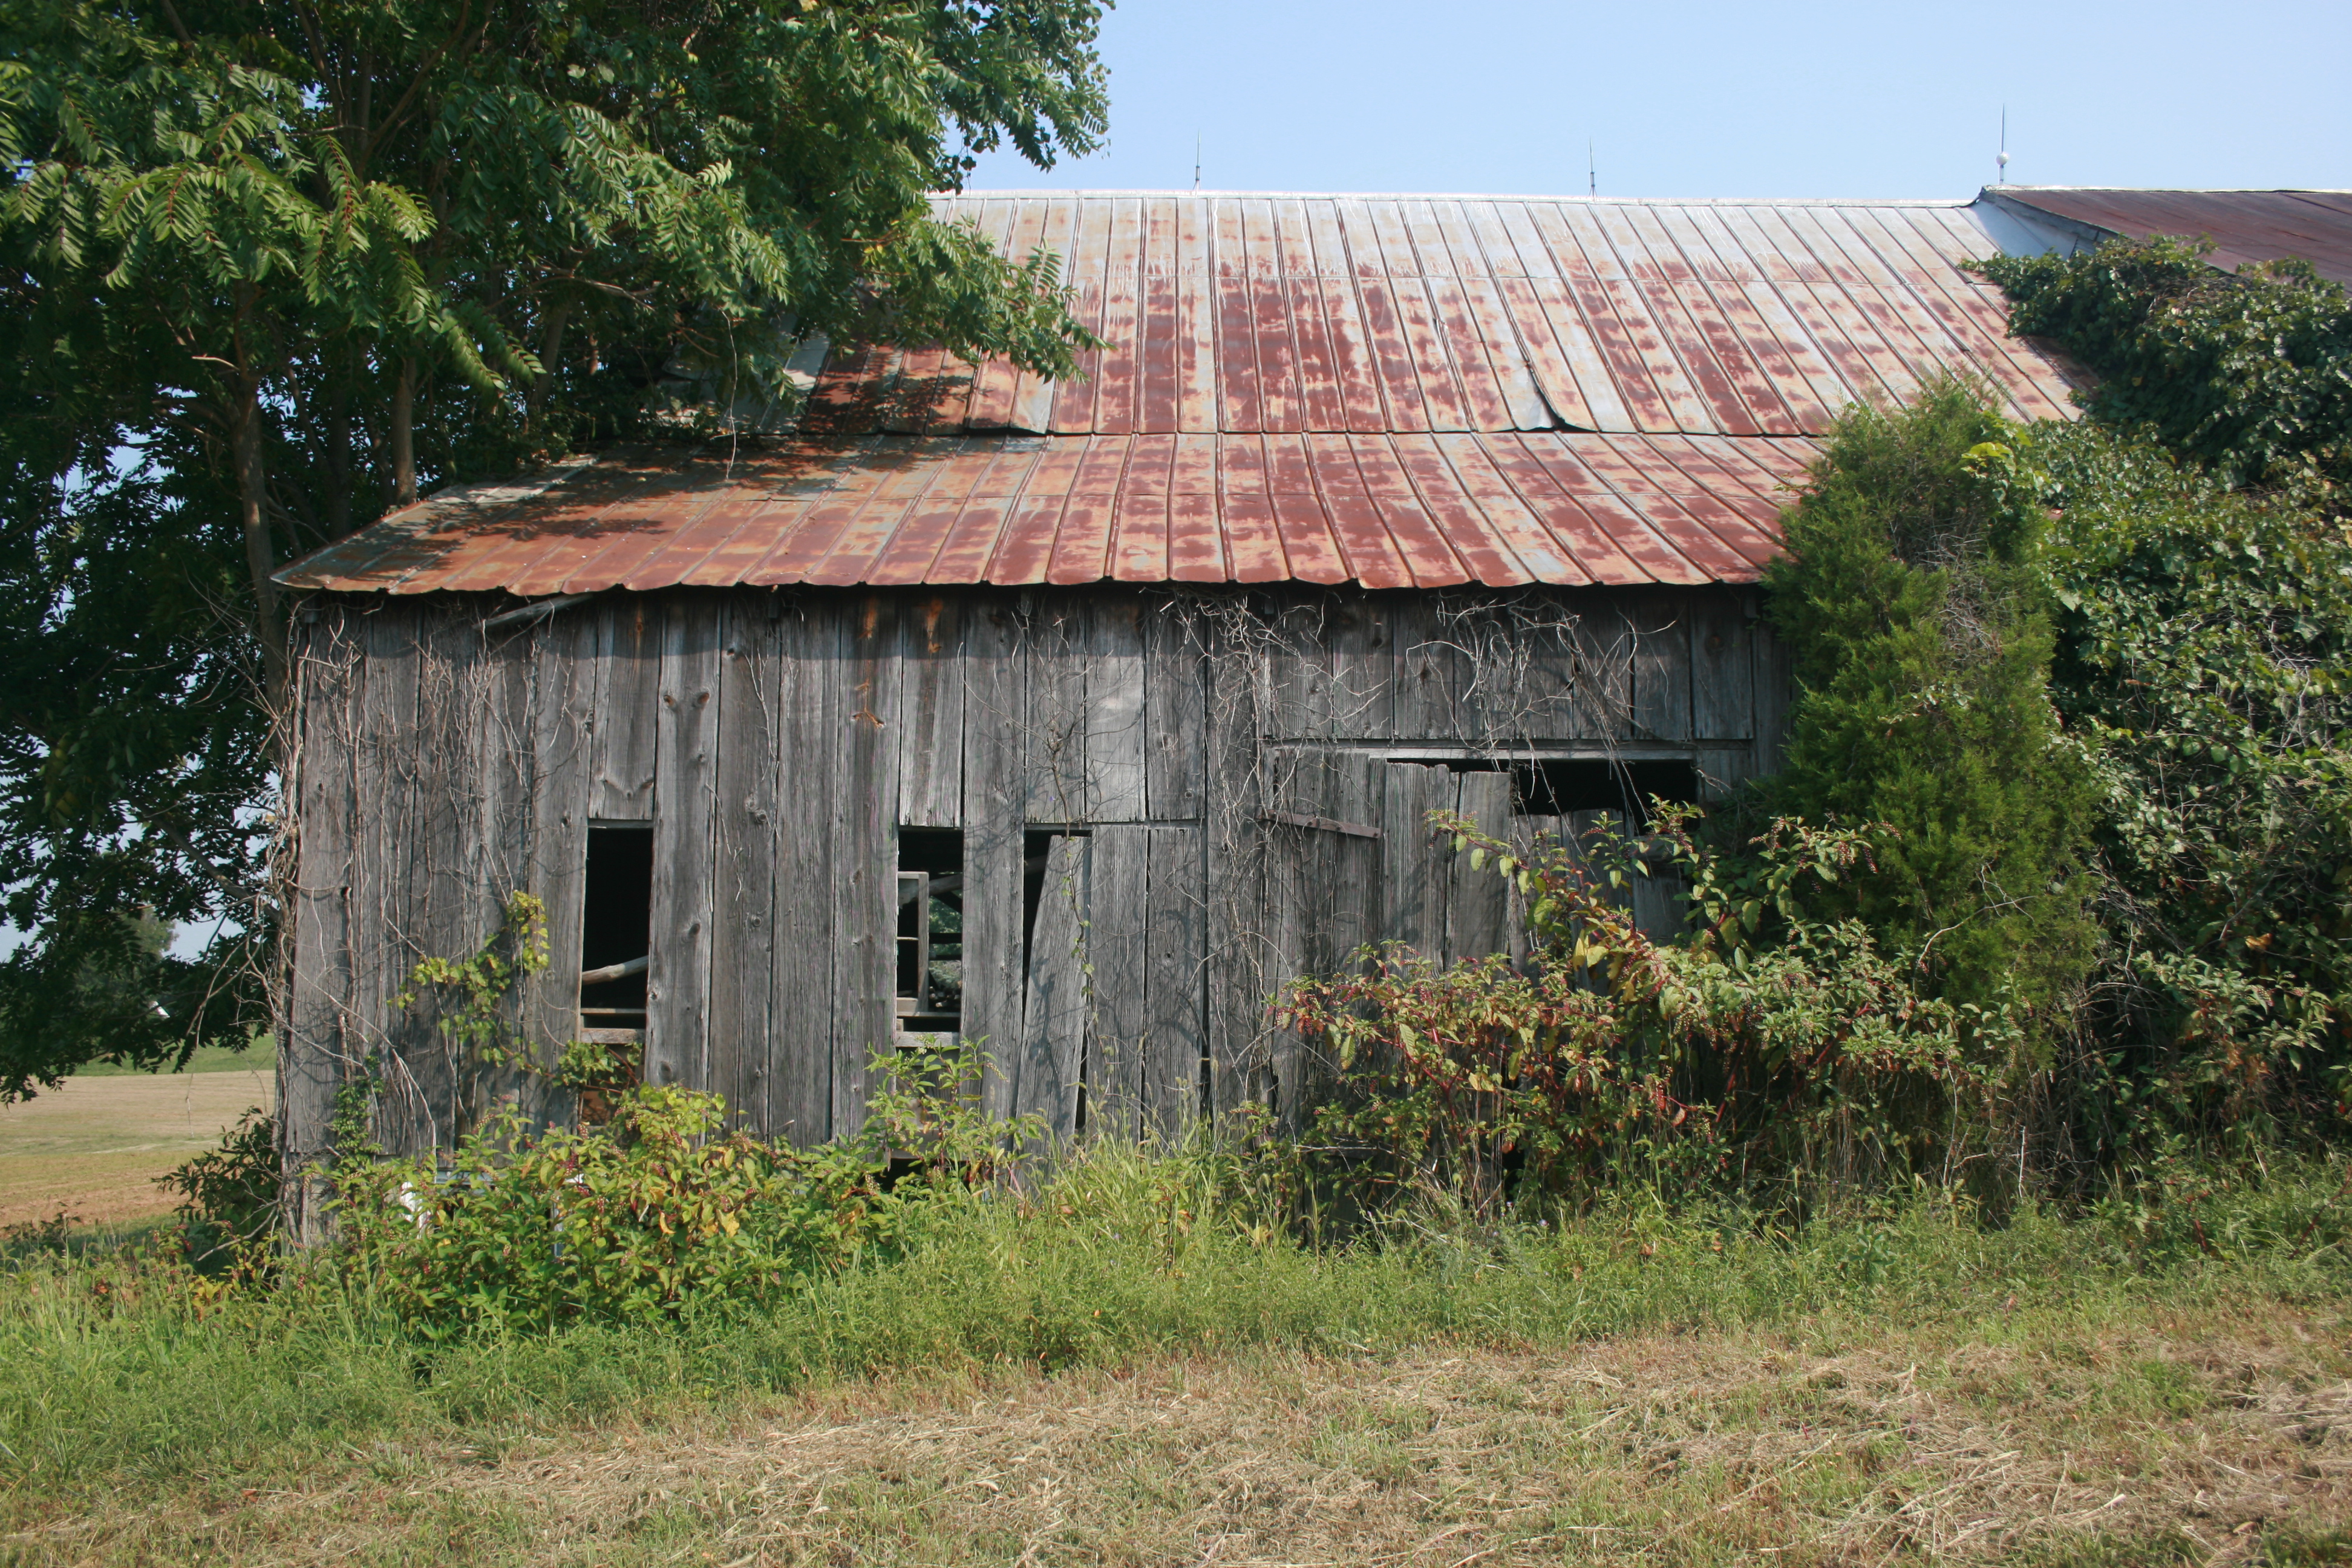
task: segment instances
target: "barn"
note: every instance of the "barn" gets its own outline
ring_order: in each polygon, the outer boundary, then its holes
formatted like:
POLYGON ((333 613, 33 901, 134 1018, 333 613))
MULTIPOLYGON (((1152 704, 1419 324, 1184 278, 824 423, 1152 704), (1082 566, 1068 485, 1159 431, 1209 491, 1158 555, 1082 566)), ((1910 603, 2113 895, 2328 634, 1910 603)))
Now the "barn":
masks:
POLYGON ((1980 205, 1079 193, 943 197, 1013 255, 1051 247, 1104 349, 1062 384, 926 350, 831 349, 798 428, 767 438, 601 454, 513 484, 446 491, 284 569, 299 597, 289 805, 295 848, 280 1087, 289 1173, 324 1153, 338 1090, 364 1083, 379 1142, 397 1152, 449 1147, 500 1096, 553 1121, 574 1111, 543 1079, 469 1073, 425 1005, 394 1002, 419 957, 474 952, 518 889, 544 900, 551 962, 505 1002, 541 1052, 587 1038, 638 1057, 645 1079, 720 1091, 740 1125, 806 1143, 860 1125, 875 1053, 977 1037, 993 1057, 984 1101, 1066 1135, 1171 1133, 1251 1102, 1295 1116, 1319 1067, 1270 1023, 1265 1001, 1286 976, 1331 971, 1362 942, 1394 939, 1441 957, 1502 951, 1516 936, 1500 884, 1454 863, 1424 826, 1438 806, 1522 836, 1707 794, 1772 766, 1789 683, 1752 584, 1777 546, 1776 516, 1839 408, 1899 400, 1949 369, 1982 375, 2024 417, 2063 412, 2059 368, 2007 334, 2000 296, 1958 265, 1999 247, 1980 205))

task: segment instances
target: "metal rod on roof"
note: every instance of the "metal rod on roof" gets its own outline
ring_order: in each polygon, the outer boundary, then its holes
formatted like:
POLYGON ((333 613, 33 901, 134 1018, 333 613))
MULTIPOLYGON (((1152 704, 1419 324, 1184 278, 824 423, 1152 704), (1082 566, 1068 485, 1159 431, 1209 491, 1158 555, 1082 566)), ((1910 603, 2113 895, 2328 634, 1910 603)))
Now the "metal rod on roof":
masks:
POLYGON ((1202 184, 1202 138, 1196 132, 1196 161, 1192 189, 1193 194, 1199 194, 1202 184))
POLYGON ((1597 197, 1597 160, 1594 150, 1594 142, 1589 138, 1588 146, 1588 163, 1589 195, 1597 197))
POLYGON ((568 606, 586 602, 595 596, 591 594, 578 594, 541 600, 486 619, 482 624, 483 631, 542 618, 568 606))
POLYGON ((1997 163, 2000 183, 2006 184, 2006 170, 2011 159, 2006 143, 2006 109, 2004 104, 2001 109, 2000 146, 1997 155, 1997 163))

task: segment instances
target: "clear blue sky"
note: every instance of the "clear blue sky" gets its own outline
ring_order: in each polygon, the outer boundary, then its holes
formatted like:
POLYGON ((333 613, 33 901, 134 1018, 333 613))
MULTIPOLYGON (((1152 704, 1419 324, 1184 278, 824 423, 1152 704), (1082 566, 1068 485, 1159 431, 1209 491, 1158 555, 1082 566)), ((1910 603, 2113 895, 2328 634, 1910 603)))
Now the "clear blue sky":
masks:
POLYGON ((1602 195, 1964 197, 1993 179, 2002 104, 2008 104, 2011 180, 2046 184, 2352 187, 2352 4, 2252 0, 2222 5, 2081 3, 1582 5, 1501 0, 1408 5, 1391 0, 1126 0, 1106 19, 1100 51, 1112 74, 1109 145, 1099 154, 1042 173, 1009 153, 984 159, 971 188, 1188 188, 1199 134, 1206 189, 1582 193, 1588 138, 1595 144, 1602 195))

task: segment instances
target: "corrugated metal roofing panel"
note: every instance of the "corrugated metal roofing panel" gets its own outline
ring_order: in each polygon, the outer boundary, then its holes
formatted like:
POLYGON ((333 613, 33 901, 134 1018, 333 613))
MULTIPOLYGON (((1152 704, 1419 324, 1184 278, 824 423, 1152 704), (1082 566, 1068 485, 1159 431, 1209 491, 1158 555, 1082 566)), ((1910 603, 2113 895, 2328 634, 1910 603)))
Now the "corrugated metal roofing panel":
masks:
POLYGON ((545 595, 690 585, 999 583, 1354 581, 1374 587, 1749 581, 1778 544, 1776 485, 1797 479, 1813 453, 1811 441, 1543 432, 1396 435, 1199 433, 1061 437, 877 437, 838 450, 802 447, 719 460, 657 461, 635 453, 572 468, 543 488, 502 487, 436 497, 281 571, 288 587, 351 592, 501 591, 545 595))
POLYGON ((1905 395, 1944 367, 1981 371, 2008 391, 2020 412, 2063 411, 2063 381, 2037 353, 1983 331, 1988 312, 1953 301, 1981 288, 1961 276, 1927 277, 1991 247, 1957 205, 1644 203, 1569 199, 1043 194, 966 195, 940 205, 1016 256, 1041 243, 1063 253, 1077 318, 1110 345, 1081 356, 1080 374, 1056 387, 997 363, 975 370, 921 348, 881 357, 872 374, 892 386, 890 430, 904 434, 1018 429, 1054 434, 1352 433, 1568 428, 1711 434, 1817 435, 1845 404, 1905 395), (1947 319, 1958 310, 1979 330, 1961 330, 1947 319))
POLYGON ((2352 284, 2352 191, 2157 190, 2006 185, 1989 189, 1985 195, 1997 202, 2012 203, 2114 234, 2142 237, 2158 234, 2214 240, 2213 263, 2225 268, 2292 256, 2309 260, 2322 276, 2352 284))

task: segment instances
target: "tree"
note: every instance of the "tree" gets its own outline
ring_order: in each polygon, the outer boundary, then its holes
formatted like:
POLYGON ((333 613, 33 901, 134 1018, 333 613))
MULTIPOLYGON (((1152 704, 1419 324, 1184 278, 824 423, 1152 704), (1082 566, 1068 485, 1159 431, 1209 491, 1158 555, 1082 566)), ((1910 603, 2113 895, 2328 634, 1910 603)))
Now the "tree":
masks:
POLYGON ((1835 901, 1868 922, 1886 947, 1909 952, 1940 994, 1958 1002, 2015 1001, 2052 1020, 2070 1003, 2095 954, 2084 862, 2094 788, 2084 752, 2063 731, 2048 692, 2052 607, 2034 565, 2046 523, 2041 477, 2020 449, 2025 435, 1993 415, 1976 388, 1947 381, 1902 411, 1848 410, 1831 435, 1799 503, 1785 516, 1790 554, 1767 569, 1768 611, 1792 647, 1797 689, 1786 769, 1765 793, 1772 810, 1820 823, 1886 823, 1895 830, 1871 871, 1850 878, 1835 901))
POLYGON ((0 971, 0 1097, 14 1096, 94 1055, 152 1063, 238 1025, 220 983, 229 947, 181 972, 119 937, 135 910, 177 924, 228 915, 240 951, 267 942, 268 721, 288 682, 285 618, 269 579, 278 563, 415 498, 424 484, 520 467, 578 445, 658 427, 656 384, 680 368, 709 373, 722 412, 744 391, 789 395, 785 362, 808 339, 928 342, 1062 374, 1082 344, 1050 255, 1006 258, 975 231, 935 220, 926 193, 956 186, 978 153, 1008 142, 1040 165, 1094 146, 1105 109, 1094 0, 412 0, 362 5, 320 0, 0 0, 0 335, 20 374, 1 394, 10 603, 0 609, 9 689, 0 707, 0 869, 8 920, 33 937, 0 971), (149 963, 162 1022, 131 1034, 74 1004, 93 966, 124 972, 149 963))

